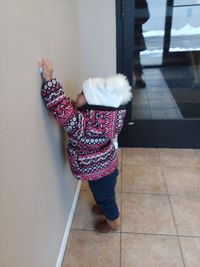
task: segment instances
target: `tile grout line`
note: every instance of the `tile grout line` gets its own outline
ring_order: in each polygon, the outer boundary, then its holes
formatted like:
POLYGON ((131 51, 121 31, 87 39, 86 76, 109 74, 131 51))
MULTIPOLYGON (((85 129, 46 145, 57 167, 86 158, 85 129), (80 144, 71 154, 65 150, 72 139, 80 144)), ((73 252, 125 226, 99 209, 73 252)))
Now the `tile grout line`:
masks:
POLYGON ((170 194, 166 193, 154 192, 150 192, 134 191, 124 191, 120 193, 125 194, 130 194, 135 193, 133 194, 149 195, 153 195, 168 196, 168 195, 171 196, 183 197, 186 196, 196 197, 200 197, 200 193, 189 193, 191 194, 187 193, 189 194, 183 193, 170 193, 172 194, 168 193, 170 194))
POLYGON ((180 239, 178 233, 178 229, 176 223, 173 209, 169 193, 167 183, 166 178, 164 174, 163 167, 161 167, 162 174, 165 184, 167 192, 167 195, 168 199, 171 212, 174 223, 175 228, 176 232, 176 236, 178 241, 179 248, 181 255, 181 257, 183 262, 183 266, 186 267, 184 256, 184 255, 181 244, 180 239))
POLYGON ((200 236, 193 236, 181 235, 171 234, 157 233, 153 233, 137 232, 131 232, 123 231, 122 234, 126 233, 124 234, 140 235, 144 235, 159 236, 174 237, 184 237, 195 238, 200 239, 200 236))
MULTIPOLYGON (((200 239, 200 235, 198 236, 182 235, 171 234, 159 233, 154 233, 136 232, 132 232, 122 231, 121 234, 139 235, 143 235, 158 236, 175 237, 182 237, 195 238, 200 239)), ((95 232, 95 230, 93 229, 84 229, 78 228, 74 228, 70 230, 77 231, 82 231, 95 232)), ((111 234, 120 234, 120 232, 114 232, 111 234)), ((102 235, 104 235, 103 233, 102 235)))

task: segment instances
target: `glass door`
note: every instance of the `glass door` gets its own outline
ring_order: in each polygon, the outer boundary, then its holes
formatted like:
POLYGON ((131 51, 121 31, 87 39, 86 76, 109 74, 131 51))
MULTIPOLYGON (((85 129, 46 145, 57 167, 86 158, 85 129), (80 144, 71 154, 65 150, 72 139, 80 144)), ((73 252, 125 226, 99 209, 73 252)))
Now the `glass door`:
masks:
POLYGON ((200 22, 199 18, 200 10, 200 0, 167 0, 167 9, 165 31, 165 44, 163 56, 163 64, 168 65, 190 65, 193 63, 195 63, 194 60, 199 58, 200 50, 200 22))
POLYGON ((117 71, 123 73, 127 76, 132 87, 133 100, 127 107, 127 114, 125 126, 120 137, 120 145, 124 146, 147 147, 161 147, 194 148, 200 147, 200 39, 200 20, 197 18, 200 13, 200 0, 161 0, 157 1, 153 0, 116 0, 117 36, 117 71))

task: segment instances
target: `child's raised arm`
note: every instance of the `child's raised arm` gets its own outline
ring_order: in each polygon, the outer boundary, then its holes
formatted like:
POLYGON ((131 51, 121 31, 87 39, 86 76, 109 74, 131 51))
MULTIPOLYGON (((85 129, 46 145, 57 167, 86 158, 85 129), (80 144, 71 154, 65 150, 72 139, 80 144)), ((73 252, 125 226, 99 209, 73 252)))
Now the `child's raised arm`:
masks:
POLYGON ((83 131, 84 123, 84 119, 82 113, 74 109, 74 107, 70 101, 69 97, 66 96, 63 89, 61 85, 53 76, 53 65, 48 60, 44 60, 40 65, 43 69, 43 78, 45 81, 42 86, 41 93, 46 106, 50 111, 51 113, 61 126, 71 134, 78 136, 82 135, 83 131))

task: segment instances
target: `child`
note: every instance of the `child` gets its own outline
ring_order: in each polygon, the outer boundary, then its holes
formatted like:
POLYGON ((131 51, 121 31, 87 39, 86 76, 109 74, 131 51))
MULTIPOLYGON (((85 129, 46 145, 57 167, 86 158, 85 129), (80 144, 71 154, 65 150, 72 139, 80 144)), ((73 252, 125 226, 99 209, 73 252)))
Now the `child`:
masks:
POLYGON ((58 122, 68 133, 69 141, 67 150, 71 169, 74 176, 79 179, 88 181, 92 193, 97 204, 92 207, 92 211, 97 214, 104 214, 106 219, 96 224, 94 229, 101 233, 107 233, 119 229, 120 225, 120 220, 118 207, 115 200, 115 191, 116 179, 118 175, 118 159, 113 140, 120 132, 122 127, 126 111, 124 107, 120 106, 129 102, 131 98, 131 88, 125 76, 119 74, 106 79, 98 78, 91 78, 83 82, 82 91, 77 97, 75 106, 71 103, 69 98, 65 94, 60 83, 53 77, 53 66, 48 59, 42 59, 39 64, 43 71, 42 75, 44 82, 41 90, 41 94, 47 107, 58 122))

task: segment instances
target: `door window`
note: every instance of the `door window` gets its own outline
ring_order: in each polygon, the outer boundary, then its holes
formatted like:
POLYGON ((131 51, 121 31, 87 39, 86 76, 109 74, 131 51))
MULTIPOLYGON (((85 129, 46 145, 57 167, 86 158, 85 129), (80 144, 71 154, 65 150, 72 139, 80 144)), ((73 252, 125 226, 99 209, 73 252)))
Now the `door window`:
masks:
POLYGON ((135 18, 134 49, 133 94, 131 120, 177 120, 200 119, 200 22, 199 18, 200 10, 200 1, 194 0, 186 1, 188 0, 161 0, 157 1, 153 0, 135 0, 135 18), (142 13, 143 17, 138 19, 142 13))

